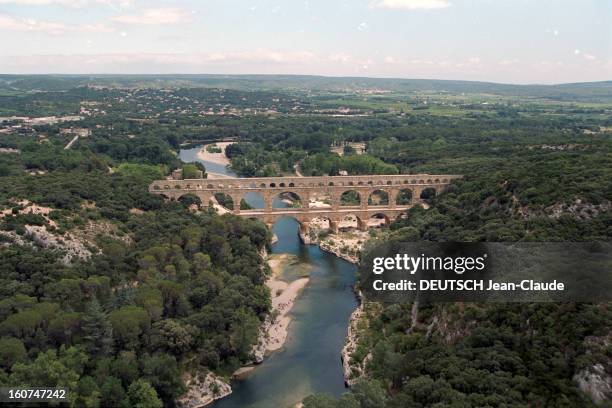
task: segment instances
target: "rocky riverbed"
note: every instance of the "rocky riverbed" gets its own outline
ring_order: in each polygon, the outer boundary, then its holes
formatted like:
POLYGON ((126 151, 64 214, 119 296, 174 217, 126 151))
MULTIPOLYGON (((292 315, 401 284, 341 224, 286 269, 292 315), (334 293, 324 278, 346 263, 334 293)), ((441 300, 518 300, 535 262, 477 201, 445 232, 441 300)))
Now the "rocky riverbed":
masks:
POLYGON ((231 394, 232 392, 231 386, 211 372, 206 373, 199 373, 192 375, 186 372, 182 378, 188 390, 180 397, 175 401, 178 408, 200 408, 209 405, 215 401, 231 394))
POLYGON ((337 234, 328 234, 329 224, 328 220, 321 219, 316 219, 311 222, 308 234, 304 234, 300 231, 300 238, 306 244, 311 244, 318 245, 324 251, 332 254, 351 263, 356 264, 359 262, 359 256, 362 249, 366 242, 371 236, 370 231, 362 231, 346 227, 346 224, 350 224, 351 220, 339 224, 340 230, 337 234))

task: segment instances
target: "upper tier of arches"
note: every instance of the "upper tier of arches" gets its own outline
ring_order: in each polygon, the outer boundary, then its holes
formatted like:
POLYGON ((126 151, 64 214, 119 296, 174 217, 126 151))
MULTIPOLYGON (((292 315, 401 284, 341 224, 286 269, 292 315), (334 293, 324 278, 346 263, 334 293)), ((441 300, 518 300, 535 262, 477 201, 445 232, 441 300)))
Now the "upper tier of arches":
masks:
POLYGON ((462 177, 457 175, 402 175, 374 176, 333 176, 293 178, 274 177, 270 178, 255 178, 217 179, 159 180, 152 183, 150 189, 154 191, 165 190, 180 190, 184 189, 203 190, 234 189, 273 189, 296 188, 327 188, 350 187, 395 186, 443 185, 448 184, 454 179, 462 177))

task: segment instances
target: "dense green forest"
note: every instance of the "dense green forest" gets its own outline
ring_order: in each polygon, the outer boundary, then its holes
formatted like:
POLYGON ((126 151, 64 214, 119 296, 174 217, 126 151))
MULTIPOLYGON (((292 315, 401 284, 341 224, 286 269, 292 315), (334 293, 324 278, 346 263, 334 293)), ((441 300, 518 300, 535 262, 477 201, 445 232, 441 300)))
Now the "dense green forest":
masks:
POLYGON ((162 159, 155 165, 137 163, 156 161, 146 149, 137 150, 135 163, 121 163, 86 147, 69 151, 54 143, 33 143, 26 137, 11 142, 21 149, 21 155, 2 155, 3 176, 0 180, 1 200, 11 211, 3 217, 0 228, 4 231, 0 253, 0 383, 14 385, 36 384, 69 387, 73 406, 160 406, 169 404, 185 390, 180 376, 184 371, 204 367, 222 374, 230 373, 250 358, 251 348, 257 337, 260 323, 270 309, 269 290, 264 286, 267 270, 260 253, 269 243, 269 233, 263 224, 230 216, 219 217, 214 212, 190 213, 181 202, 166 203, 146 191, 151 180, 162 177, 167 170, 162 159), (91 257, 69 263, 63 262, 62 251, 46 249, 28 239, 27 226, 44 226, 60 236, 82 229, 102 226, 108 221, 115 233, 108 235, 102 227, 91 241, 91 257), (16 198, 52 208, 47 217, 21 212, 28 205, 17 202, 16 198), (44 171, 46 174, 26 175, 24 169, 44 171))
MULTIPOLYGON (((171 406, 184 389, 182 373, 207 369, 225 377, 249 359, 261 323, 270 309, 270 295, 264 284, 268 271, 261 255, 272 238, 264 224, 217 213, 205 206, 194 208, 191 201, 167 202, 147 192, 148 184, 181 166, 187 175, 204 168, 179 162, 178 149, 216 140, 235 141, 226 149, 233 170, 244 176, 268 176, 300 172, 305 175, 340 174, 454 173, 465 175, 440 196, 427 198, 428 210, 418 206, 377 234, 377 240, 484 241, 578 241, 609 240, 612 235, 612 110, 609 83, 564 85, 549 87, 516 87, 491 84, 351 79, 305 78, 230 78, 180 76, 163 78, 164 90, 147 77, 32 77, 0 76, 0 116, 81 115, 63 122, 28 123, 18 118, 0 119, 0 148, 13 149, 0 153, 0 376, 0 385, 70 386, 72 406, 171 406), (65 149, 72 136, 65 129, 86 128, 92 133, 65 149), (394 92, 364 96, 363 88, 388 86, 394 92), (42 227, 54 245, 33 238, 42 227), (365 145, 365 153, 354 149, 355 142, 365 145)), ((339 400, 321 394, 306 398, 305 408, 350 407, 592 407, 573 379, 578 372, 600 362, 611 376, 609 337, 612 319, 609 305, 573 304, 479 305, 473 304, 419 305, 414 321, 411 306, 369 304, 366 299, 358 350, 351 358, 365 367, 366 375, 339 400)))
POLYGON ((576 372, 610 357, 606 344, 599 344, 609 331, 612 315, 608 306, 584 304, 453 304, 420 307, 417 324, 411 321, 411 306, 390 305, 381 310, 369 311, 368 328, 353 358, 362 360, 367 358, 367 379, 359 380, 350 393, 339 400, 323 395, 310 396, 303 402, 307 408, 361 407, 400 407, 409 408, 432 407, 590 407, 595 405, 576 388, 573 377, 576 372), (584 342, 585 337, 595 344, 584 342))

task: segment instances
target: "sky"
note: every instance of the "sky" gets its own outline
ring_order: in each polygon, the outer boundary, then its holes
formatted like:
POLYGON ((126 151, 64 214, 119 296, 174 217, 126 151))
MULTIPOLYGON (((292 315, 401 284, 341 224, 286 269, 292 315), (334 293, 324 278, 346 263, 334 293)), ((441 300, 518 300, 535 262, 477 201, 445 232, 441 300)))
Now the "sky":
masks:
POLYGON ((245 0, 0 0, 0 73, 135 74, 205 73, 210 74, 287 74, 476 80, 509 83, 558 83, 612 80, 612 0, 245 0))

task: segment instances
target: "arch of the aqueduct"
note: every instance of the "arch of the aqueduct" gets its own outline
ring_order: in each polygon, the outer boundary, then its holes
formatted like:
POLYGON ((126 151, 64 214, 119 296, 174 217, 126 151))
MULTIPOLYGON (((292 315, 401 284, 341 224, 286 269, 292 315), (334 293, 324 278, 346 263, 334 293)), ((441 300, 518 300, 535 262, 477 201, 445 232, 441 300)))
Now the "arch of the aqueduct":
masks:
POLYGON ((421 193, 427 189, 434 189, 437 195, 444 190, 453 179, 461 178, 461 175, 439 175, 417 174, 411 175, 326 176, 320 177, 284 177, 250 178, 163 180, 154 181, 148 188, 151 193, 164 196, 175 201, 188 194, 197 196, 203 203, 207 203, 217 194, 222 193, 232 198, 234 214, 250 218, 257 218, 268 224, 272 224, 281 217, 293 217, 299 222, 303 231, 308 229, 308 224, 315 218, 328 218, 331 229, 336 230, 339 222, 349 214, 357 217, 359 229, 367 229, 367 220, 377 214, 382 214, 388 220, 392 220, 421 200, 421 193), (300 197, 303 205, 299 208, 273 208, 273 199, 281 193, 293 193, 300 197), (260 193, 264 201, 264 209, 240 210, 240 203, 247 193, 260 193), (353 189, 360 195, 360 205, 341 205, 341 195, 353 189), (388 194, 388 203, 384 205, 368 205, 368 199, 377 189, 388 194), (310 199, 321 195, 329 196, 330 208, 312 208, 308 206, 310 199), (397 204, 398 193, 405 190, 410 190, 412 197, 410 204, 397 204))

